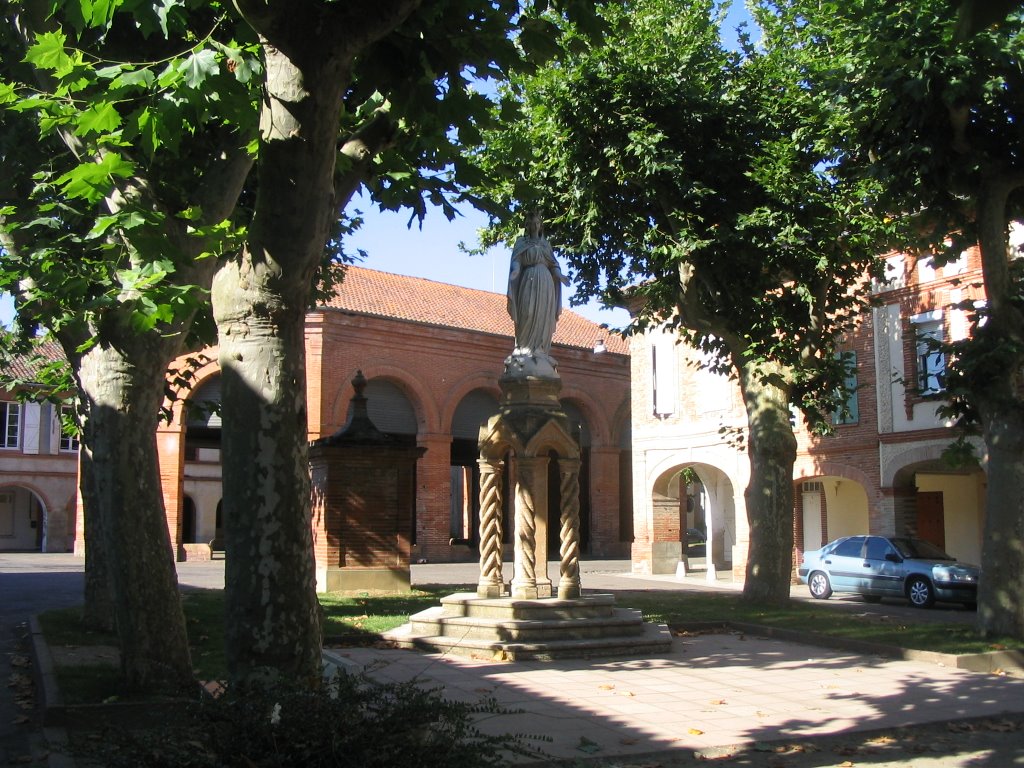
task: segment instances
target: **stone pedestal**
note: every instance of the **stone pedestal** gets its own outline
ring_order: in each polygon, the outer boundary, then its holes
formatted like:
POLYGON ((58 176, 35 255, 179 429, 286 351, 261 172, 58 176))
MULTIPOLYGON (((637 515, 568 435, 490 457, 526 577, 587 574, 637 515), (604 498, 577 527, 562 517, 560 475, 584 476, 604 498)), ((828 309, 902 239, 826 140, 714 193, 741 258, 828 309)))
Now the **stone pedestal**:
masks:
POLYGON ((568 599, 579 596, 579 446, 570 433, 569 422, 558 400, 561 384, 559 379, 506 375, 501 379, 502 395, 498 413, 480 431, 481 501, 480 549, 481 570, 477 593, 482 599, 506 595, 501 579, 502 546, 500 477, 507 457, 514 456, 514 473, 511 478, 514 489, 514 575, 507 594, 516 599, 538 599, 552 596, 552 585, 547 576, 547 533, 549 524, 558 526, 560 545, 560 573, 558 597, 568 599), (557 519, 548 520, 552 509, 549 500, 555 489, 548 489, 548 470, 550 461, 557 461, 560 483, 557 492, 562 504, 557 519))
POLYGON ((580 450, 558 398, 561 385, 553 361, 546 355, 526 355, 518 351, 506 359, 499 412, 480 429, 480 575, 476 593, 457 594, 444 598, 441 605, 411 617, 410 622, 385 636, 403 647, 472 655, 488 654, 497 660, 542 659, 604 655, 633 655, 668 651, 672 639, 665 625, 644 624, 640 612, 616 608, 612 595, 582 595, 579 562, 580 539, 579 490, 580 450), (513 525, 514 567, 511 585, 504 585, 502 573, 503 552, 502 507, 503 473, 508 473, 514 501, 513 525), (560 569, 556 598, 547 575, 547 526, 558 526, 560 569), (549 488, 550 463, 556 462, 558 488, 549 488), (558 510, 551 500, 557 491, 558 510))

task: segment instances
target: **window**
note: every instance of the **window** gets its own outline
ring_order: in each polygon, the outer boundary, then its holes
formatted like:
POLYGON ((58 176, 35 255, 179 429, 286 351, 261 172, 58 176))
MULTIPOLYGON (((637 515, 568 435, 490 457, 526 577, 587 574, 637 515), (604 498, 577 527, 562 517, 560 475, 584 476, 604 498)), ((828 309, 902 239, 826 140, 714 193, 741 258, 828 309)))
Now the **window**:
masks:
POLYGON ((916 350, 917 383, 919 395, 932 395, 940 393, 944 390, 944 382, 945 366, 944 353, 941 347, 944 337, 942 312, 937 310, 913 316, 911 322, 914 330, 916 350))
POLYGON ((864 543, 864 537, 860 536, 856 536, 848 539, 842 542, 833 550, 832 554, 838 557, 861 557, 864 543))
POLYGON ((666 333, 655 339, 652 349, 652 371, 654 415, 659 417, 668 416, 675 412, 676 390, 676 379, 675 360, 676 352, 674 338, 666 333))
POLYGON ((856 351, 845 351, 837 354, 838 359, 842 362, 844 373, 844 382, 843 389, 845 393, 845 398, 842 405, 835 410, 832 417, 833 424, 856 424, 859 420, 857 386, 857 364, 856 351))
POLYGON ((923 283, 935 280, 937 276, 933 257, 919 257, 917 262, 918 282, 923 283))
POLYGON ((60 408, 61 429, 59 446, 61 451, 78 451, 79 444, 73 406, 63 404, 60 408))
POLYGON ((868 537, 865 558, 871 560, 884 560, 887 554, 891 553, 895 554, 895 551, 886 539, 878 537, 868 537))
POLYGON ((19 447, 19 443, 21 423, 21 405, 13 402, 0 402, 0 448, 14 449, 19 447))

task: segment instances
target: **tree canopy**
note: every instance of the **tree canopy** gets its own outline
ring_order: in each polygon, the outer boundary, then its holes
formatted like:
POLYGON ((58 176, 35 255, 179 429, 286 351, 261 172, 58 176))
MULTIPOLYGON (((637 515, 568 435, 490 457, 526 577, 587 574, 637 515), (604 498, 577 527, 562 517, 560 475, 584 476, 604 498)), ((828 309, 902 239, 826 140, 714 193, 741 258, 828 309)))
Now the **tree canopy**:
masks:
POLYGON ((792 467, 796 452, 789 407, 800 406, 816 426, 833 410, 844 367, 836 353, 839 340, 865 305, 867 282, 877 266, 878 242, 884 231, 865 203, 875 191, 871 182, 849 182, 833 173, 830 102, 804 85, 801 59, 766 32, 759 49, 725 50, 718 36, 722 13, 711 0, 680 5, 666 0, 648 0, 603 11, 610 31, 603 46, 587 47, 567 34, 565 59, 514 81, 503 106, 509 121, 504 131, 486 134, 480 157, 489 174, 505 179, 486 191, 505 209, 541 207, 583 295, 632 305, 636 329, 667 323, 686 342, 712 355, 718 369, 737 376, 747 405, 752 476, 747 496, 752 543, 745 592, 756 599, 788 600, 792 543, 792 467))
POLYGON ((824 52, 809 70, 812 85, 834 95, 844 117, 838 172, 846 178, 873 179, 885 193, 877 200, 876 215, 893 217, 900 225, 891 245, 942 263, 957 258, 967 246, 979 245, 986 298, 985 307, 966 306, 978 319, 971 339, 949 346, 948 394, 965 427, 977 422, 985 443, 988 484, 982 556, 984 567, 979 592, 979 625, 985 633, 1024 636, 1024 528, 1024 473, 1024 412, 1020 373, 1024 358, 1024 313, 1020 253, 1009 242, 1010 225, 1024 214, 1024 92, 1021 65, 1024 48, 1024 11, 1019 3, 929 0, 893 3, 855 2, 808 2, 793 0, 773 4, 774 16, 791 45, 824 52))

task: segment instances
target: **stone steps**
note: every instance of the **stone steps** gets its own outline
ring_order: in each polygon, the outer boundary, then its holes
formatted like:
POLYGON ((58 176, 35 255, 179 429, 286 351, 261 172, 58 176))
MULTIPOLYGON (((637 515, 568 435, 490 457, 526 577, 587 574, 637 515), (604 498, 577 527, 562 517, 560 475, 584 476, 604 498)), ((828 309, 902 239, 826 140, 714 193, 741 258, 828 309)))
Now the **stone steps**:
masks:
POLYGON ((507 598, 479 598, 473 593, 459 593, 443 598, 442 604, 410 617, 410 623, 384 635, 400 647, 499 660, 547 659, 656 654, 668 651, 671 646, 671 637, 666 626, 644 623, 640 611, 616 607, 613 595, 591 595, 569 600, 553 598, 527 600, 507 598))
POLYGON ((610 594, 595 594, 567 600, 556 598, 524 599, 510 598, 478 598, 475 593, 456 593, 440 599, 447 615, 477 618, 486 618, 516 620, 550 620, 560 618, 571 620, 590 618, 612 617, 616 609, 614 596, 610 594))
POLYGON ((671 647, 671 637, 665 625, 642 624, 640 635, 573 639, 548 640, 533 642, 517 642, 443 635, 427 636, 412 634, 410 623, 384 635, 387 639, 404 648, 441 653, 447 653, 481 659, 491 659, 500 661, 549 660, 560 658, 599 658, 603 657, 653 655, 667 652, 671 647))
POLYGON ((639 611, 628 611, 620 609, 611 615, 593 618, 510 619, 502 618, 454 616, 446 615, 443 607, 429 609, 411 617, 412 631, 415 635, 484 639, 497 639, 510 642, 523 642, 546 641, 550 639, 578 639, 641 635, 643 630, 642 616, 639 611))

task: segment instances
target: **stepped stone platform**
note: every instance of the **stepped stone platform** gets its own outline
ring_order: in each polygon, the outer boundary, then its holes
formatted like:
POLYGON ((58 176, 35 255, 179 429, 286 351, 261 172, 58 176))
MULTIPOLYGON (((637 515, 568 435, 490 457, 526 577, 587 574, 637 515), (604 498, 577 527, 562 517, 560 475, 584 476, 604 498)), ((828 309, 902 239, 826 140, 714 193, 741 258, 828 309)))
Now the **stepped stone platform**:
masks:
POLYGON ((474 593, 456 593, 443 598, 440 605, 411 616, 409 623, 386 634, 386 638, 400 647, 509 661, 643 655, 667 652, 671 646, 671 636, 666 626, 644 623, 640 611, 616 607, 612 594, 595 594, 573 599, 545 598, 538 599, 480 598, 474 593))

